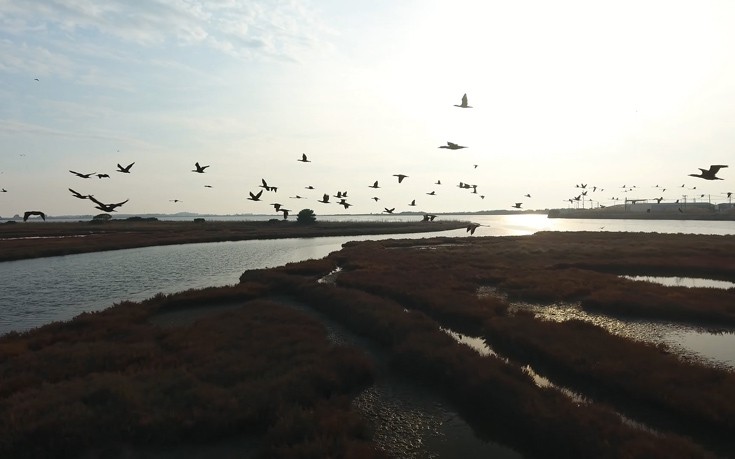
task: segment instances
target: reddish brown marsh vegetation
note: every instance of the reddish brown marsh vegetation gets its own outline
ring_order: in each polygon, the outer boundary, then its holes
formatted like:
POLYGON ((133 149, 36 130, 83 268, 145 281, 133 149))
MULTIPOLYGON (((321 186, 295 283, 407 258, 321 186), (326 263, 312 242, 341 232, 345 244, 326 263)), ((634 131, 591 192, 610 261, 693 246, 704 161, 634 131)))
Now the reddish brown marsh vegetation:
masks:
POLYGON ((67 324, 53 324, 28 333, 8 335, 0 339, 0 457, 77 457, 87 449, 107 450, 142 445, 147 447, 211 442, 232 436, 257 438, 257 450, 266 457, 383 457, 370 443, 369 429, 349 406, 350 394, 372 381, 372 363, 357 350, 330 345, 321 324, 296 311, 262 300, 250 300, 260 292, 247 286, 210 290, 208 300, 199 292, 159 297, 141 304, 125 303, 98 313, 84 315, 67 324), (198 303, 201 308, 237 298, 242 306, 187 326, 163 329, 150 324, 147 319, 159 309, 172 310, 198 303))
POLYGON ((190 243, 304 237, 369 235, 374 234, 398 234, 439 231, 461 228, 467 224, 455 221, 417 222, 318 222, 308 225, 300 225, 292 221, 261 221, 239 222, 212 221, 198 222, 146 221, 112 220, 106 222, 44 223, 0 225, 0 261, 63 255, 129 248, 190 243))
POLYGON ((350 397, 372 380, 372 364, 359 350, 330 346, 319 323, 264 297, 287 294, 382 347, 393 368, 448 398, 481 436, 504 443, 531 457, 708 457, 710 450, 724 455, 735 447, 731 434, 735 429, 735 373, 678 358, 667 349, 613 335, 599 327, 578 321, 542 322, 528 313, 512 313, 503 297, 477 296, 478 289, 493 286, 513 298, 552 301, 571 300, 618 315, 685 321, 733 323, 735 292, 653 286, 618 278, 618 274, 679 275, 735 280, 734 237, 597 233, 541 233, 533 236, 492 238, 445 238, 353 243, 326 258, 244 273, 239 286, 201 290, 159 297, 140 304, 127 303, 68 322, 0 338, 0 456, 70 454, 102 444, 175 444, 183 441, 214 442, 234 436, 248 435, 258 439, 258 451, 266 457, 372 457, 378 455, 370 440, 370 429, 349 406, 350 397), (183 326, 162 329, 149 321, 156 313, 234 303, 242 307, 183 326), (527 365, 600 403, 581 404, 551 388, 539 388, 520 366, 527 365), (449 337, 440 326, 481 337, 511 361, 481 355, 449 337), (655 434, 625 422, 616 410, 661 431, 655 434), (340 266, 334 285, 316 281, 340 266))
MULTIPOLYGON (((620 279, 616 274, 680 275, 735 280, 735 237, 604 233, 541 233, 534 236, 511 238, 440 238, 430 241, 390 241, 351 243, 328 258, 343 269, 331 288, 291 274, 309 275, 296 264, 280 270, 261 273, 270 281, 392 349, 400 368, 433 383, 480 421, 500 430, 511 425, 525 436, 542 438, 546 449, 563 453, 565 448, 549 439, 556 438, 577 454, 601 455, 595 449, 608 442, 621 445, 614 455, 687 455, 669 439, 662 443, 648 438, 627 443, 616 437, 637 438, 641 431, 631 435, 615 416, 603 414, 597 405, 571 408, 549 395, 540 396, 526 376, 510 382, 507 375, 514 373, 503 364, 490 371, 489 359, 470 354, 438 331, 439 325, 484 338, 498 351, 521 364, 529 363, 574 389, 615 406, 621 411, 662 431, 680 432, 721 451, 734 447, 729 434, 735 427, 735 373, 680 359, 665 348, 612 335, 600 327, 577 321, 561 323, 538 321, 528 314, 509 314, 506 301, 498 297, 477 298, 478 287, 494 286, 514 298, 549 301, 572 300, 615 315, 731 325, 735 322, 735 290, 673 288, 620 279), (559 432, 592 429, 588 436, 598 438, 581 445, 559 432), (646 453, 638 449, 643 443, 653 448, 646 453), (556 419, 545 419, 543 413, 555 413, 556 419), (478 368, 493 375, 477 376, 478 368), (399 325, 414 320, 414 325, 399 325)), ((517 442, 511 431, 505 441, 517 442)))

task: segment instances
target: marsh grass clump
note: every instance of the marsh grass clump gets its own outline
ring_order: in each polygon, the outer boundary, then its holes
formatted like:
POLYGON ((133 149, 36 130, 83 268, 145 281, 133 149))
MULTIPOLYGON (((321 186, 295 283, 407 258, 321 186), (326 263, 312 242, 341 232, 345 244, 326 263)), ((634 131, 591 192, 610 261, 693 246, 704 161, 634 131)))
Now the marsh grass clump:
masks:
POLYGON ((155 310, 155 299, 145 304, 115 306, 108 313, 110 321, 101 316, 42 328, 23 334, 0 338, 3 357, 0 361, 0 456, 5 457, 78 457, 83 451, 110 444, 160 446, 184 443, 205 443, 236 435, 248 434, 265 439, 260 448, 278 453, 268 457, 290 457, 289 451, 311 451, 318 456, 343 457, 346 451, 360 451, 364 457, 382 457, 372 446, 362 421, 351 409, 345 398, 372 380, 372 362, 356 349, 331 346, 321 325, 296 311, 265 301, 244 302, 241 308, 200 320, 190 326, 162 329, 138 320, 123 320, 114 313, 132 309, 149 313, 155 310))

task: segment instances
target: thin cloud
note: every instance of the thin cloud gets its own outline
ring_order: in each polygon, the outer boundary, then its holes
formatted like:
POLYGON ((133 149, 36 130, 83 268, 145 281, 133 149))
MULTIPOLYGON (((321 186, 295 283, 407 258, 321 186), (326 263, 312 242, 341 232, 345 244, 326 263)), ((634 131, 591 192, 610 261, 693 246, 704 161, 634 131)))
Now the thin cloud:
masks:
POLYGON ((187 46, 202 45, 243 58, 264 57, 298 59, 301 53, 327 46, 320 37, 326 30, 317 17, 299 1, 283 2, 205 2, 164 0, 135 3, 120 0, 101 3, 88 0, 52 0, 44 2, 33 2, 21 5, 5 0, 0 0, 4 14, 0 19, 0 23, 9 34, 27 33, 36 30, 44 30, 48 34, 96 34, 119 42, 144 46, 187 46))

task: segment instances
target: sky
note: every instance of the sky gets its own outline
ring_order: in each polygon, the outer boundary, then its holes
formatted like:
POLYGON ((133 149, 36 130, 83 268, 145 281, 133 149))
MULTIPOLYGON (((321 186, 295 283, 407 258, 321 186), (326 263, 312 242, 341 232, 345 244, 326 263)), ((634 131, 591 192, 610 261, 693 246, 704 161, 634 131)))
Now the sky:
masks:
POLYGON ((37 209, 51 215, 96 215, 92 201, 74 198, 69 188, 108 204, 129 200, 116 211, 127 214, 191 212, 209 214, 275 214, 271 203, 279 203, 294 213, 308 207, 318 214, 379 213, 386 207, 401 211, 444 212, 510 209, 519 201, 524 209, 565 208, 586 183, 586 206, 611 205, 628 198, 727 202, 726 192, 735 191, 735 27, 735 2, 698 0, 572 1, 377 0, 369 2, 302 0, 152 0, 138 3, 125 0, 0 0, 0 189, 0 217, 37 209), (687 176, 713 164, 731 165, 717 174, 723 181, 709 181, 687 176), (278 191, 264 191, 259 202, 246 199, 259 191, 263 179, 278 191), (348 210, 335 203, 337 192, 347 192, 348 210), (80 178, 70 172, 109 174, 110 178, 80 178), (449 141, 468 147, 460 150, 439 149, 449 141), (456 108, 465 93, 472 108, 456 108), (209 166, 203 174, 193 172, 195 162, 209 166), (134 162, 128 175, 115 170, 134 162), (317 202, 327 192, 330 204, 317 202), (400 185, 394 174, 408 175, 400 185), (298 162, 305 153, 310 162, 298 162))

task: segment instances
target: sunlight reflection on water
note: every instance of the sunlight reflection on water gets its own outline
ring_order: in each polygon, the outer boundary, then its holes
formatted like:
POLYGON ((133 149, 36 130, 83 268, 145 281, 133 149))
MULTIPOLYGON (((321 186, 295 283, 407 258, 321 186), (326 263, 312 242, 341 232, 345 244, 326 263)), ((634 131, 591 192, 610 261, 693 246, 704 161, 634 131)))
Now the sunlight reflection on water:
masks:
POLYGON ((735 288, 735 283, 732 282, 701 278, 681 277, 668 277, 646 276, 621 276, 621 277, 637 281, 651 282, 666 286, 694 288, 715 288, 724 289, 735 288))
POLYGON ((583 310, 577 303, 557 303, 545 305, 515 302, 511 304, 511 309, 523 309, 531 311, 540 319, 561 322, 574 319, 581 320, 597 325, 614 334, 639 341, 657 344, 661 343, 669 346, 671 350, 686 358, 696 361, 703 361, 724 368, 735 369, 735 332, 714 332, 702 328, 670 323, 636 320, 625 321, 601 314, 590 313, 583 310))

